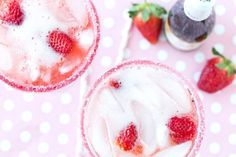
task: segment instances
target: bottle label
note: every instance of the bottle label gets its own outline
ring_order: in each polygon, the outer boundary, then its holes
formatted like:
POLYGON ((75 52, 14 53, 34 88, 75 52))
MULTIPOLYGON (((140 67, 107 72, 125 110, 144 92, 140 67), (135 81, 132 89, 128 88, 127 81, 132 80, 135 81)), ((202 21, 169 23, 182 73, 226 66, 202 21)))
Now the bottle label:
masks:
POLYGON ((212 14, 213 4, 212 0, 185 0, 184 5, 184 11, 186 15, 187 16, 191 19, 195 21, 202 21, 206 19, 212 14))

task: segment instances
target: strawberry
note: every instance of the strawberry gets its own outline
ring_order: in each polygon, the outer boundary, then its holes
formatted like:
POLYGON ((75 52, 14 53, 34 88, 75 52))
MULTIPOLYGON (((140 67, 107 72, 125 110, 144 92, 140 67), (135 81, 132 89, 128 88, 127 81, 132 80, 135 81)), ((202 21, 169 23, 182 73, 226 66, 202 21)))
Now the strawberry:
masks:
POLYGON ((110 86, 111 87, 115 89, 119 89, 121 86, 121 82, 120 82, 116 80, 110 80, 109 84, 110 86))
POLYGON ((138 133, 136 129, 136 126, 131 122, 125 129, 120 131, 119 135, 116 139, 116 143, 119 148, 124 151, 131 151, 134 147, 135 149, 135 145, 138 137, 138 133))
POLYGON ((9 2, 8 1, 4 1, 0 2, 0 19, 1 19, 3 23, 11 25, 21 25, 23 22, 24 18, 24 14, 22 10, 18 1, 14 0, 9 2))
POLYGON ((179 144, 187 141, 190 140, 194 139, 196 135, 196 129, 197 131, 196 125, 193 120, 193 119, 187 116, 181 117, 179 117, 175 116, 170 119, 168 123, 168 127, 170 131, 170 136, 173 142, 179 144))
POLYGON ((157 4, 145 2, 142 4, 133 4, 132 8, 130 9, 129 14, 130 18, 132 18, 134 24, 145 38, 151 43, 154 44, 157 42, 161 32, 162 28, 162 16, 167 13, 165 9, 157 4))
POLYGON ((231 60, 227 59, 214 48, 212 50, 214 55, 218 56, 208 60, 208 61, 206 65, 201 74, 200 78, 198 82, 198 87, 202 90, 209 93, 214 93, 220 90, 221 90, 232 83, 234 79, 236 71, 236 70, 231 60))
POLYGON ((65 55, 71 52, 73 43, 72 39, 66 34, 65 33, 58 30, 53 30, 55 31, 50 32, 48 38, 48 42, 49 46, 53 49, 58 53, 62 55, 65 55))

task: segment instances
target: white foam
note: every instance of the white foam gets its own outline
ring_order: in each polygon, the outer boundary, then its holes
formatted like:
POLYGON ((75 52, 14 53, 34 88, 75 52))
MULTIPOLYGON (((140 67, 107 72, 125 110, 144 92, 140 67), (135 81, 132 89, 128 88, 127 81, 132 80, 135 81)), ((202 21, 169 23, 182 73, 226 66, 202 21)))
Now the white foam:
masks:
MULTIPOLYGON (((126 153, 121 151, 114 146, 114 141, 121 130, 127 126, 130 122, 134 122, 139 133, 139 137, 144 149, 143 156, 147 157, 153 154, 157 157, 170 157, 167 155, 176 152, 177 157, 185 157, 189 150, 192 144, 191 142, 172 147, 169 135, 169 130, 167 125, 170 118, 179 115, 190 113, 193 109, 191 102, 190 94, 181 81, 175 78, 176 76, 172 75, 165 71, 146 67, 128 69, 128 68, 113 74, 102 83, 98 87, 90 102, 88 110, 88 120, 84 122, 89 129, 91 125, 93 132, 96 132, 96 129, 102 129, 97 127, 103 127, 97 125, 97 119, 104 118, 108 132, 105 136, 110 138, 109 146, 113 150, 110 156, 135 156, 130 153, 126 153), (107 82, 111 79, 118 79, 121 83, 121 88, 117 89, 112 89, 107 82), (157 150, 161 149, 165 149, 164 151, 157 154, 157 150)), ((93 147, 104 144, 101 138, 97 138, 90 141, 93 147)), ((103 153, 108 151, 97 151, 99 157, 108 156, 107 154, 103 153)))
POLYGON ((0 70, 7 71, 11 69, 13 65, 11 64, 13 64, 12 61, 9 51, 7 47, 1 44, 0 45, 0 50, 1 54, 0 61, 0 70))

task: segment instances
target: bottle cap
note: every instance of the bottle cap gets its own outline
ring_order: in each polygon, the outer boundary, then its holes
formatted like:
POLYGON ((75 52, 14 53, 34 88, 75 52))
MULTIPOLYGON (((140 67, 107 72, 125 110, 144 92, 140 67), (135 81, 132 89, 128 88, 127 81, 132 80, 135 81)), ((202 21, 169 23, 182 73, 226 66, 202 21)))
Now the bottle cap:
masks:
POLYGON ((185 0, 184 5, 184 11, 187 16, 191 19, 195 21, 202 21, 206 19, 212 14, 212 10, 214 5, 214 0, 185 0))

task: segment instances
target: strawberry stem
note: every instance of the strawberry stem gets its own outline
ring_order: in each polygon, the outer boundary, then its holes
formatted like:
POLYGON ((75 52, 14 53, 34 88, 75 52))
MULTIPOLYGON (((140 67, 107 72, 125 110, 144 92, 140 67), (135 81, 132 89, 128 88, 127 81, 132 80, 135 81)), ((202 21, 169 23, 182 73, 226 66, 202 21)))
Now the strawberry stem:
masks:
POLYGON ((220 53, 218 53, 220 52, 215 49, 217 48, 212 48, 212 50, 213 54, 222 58, 225 60, 226 59, 225 56, 224 56, 220 53))

